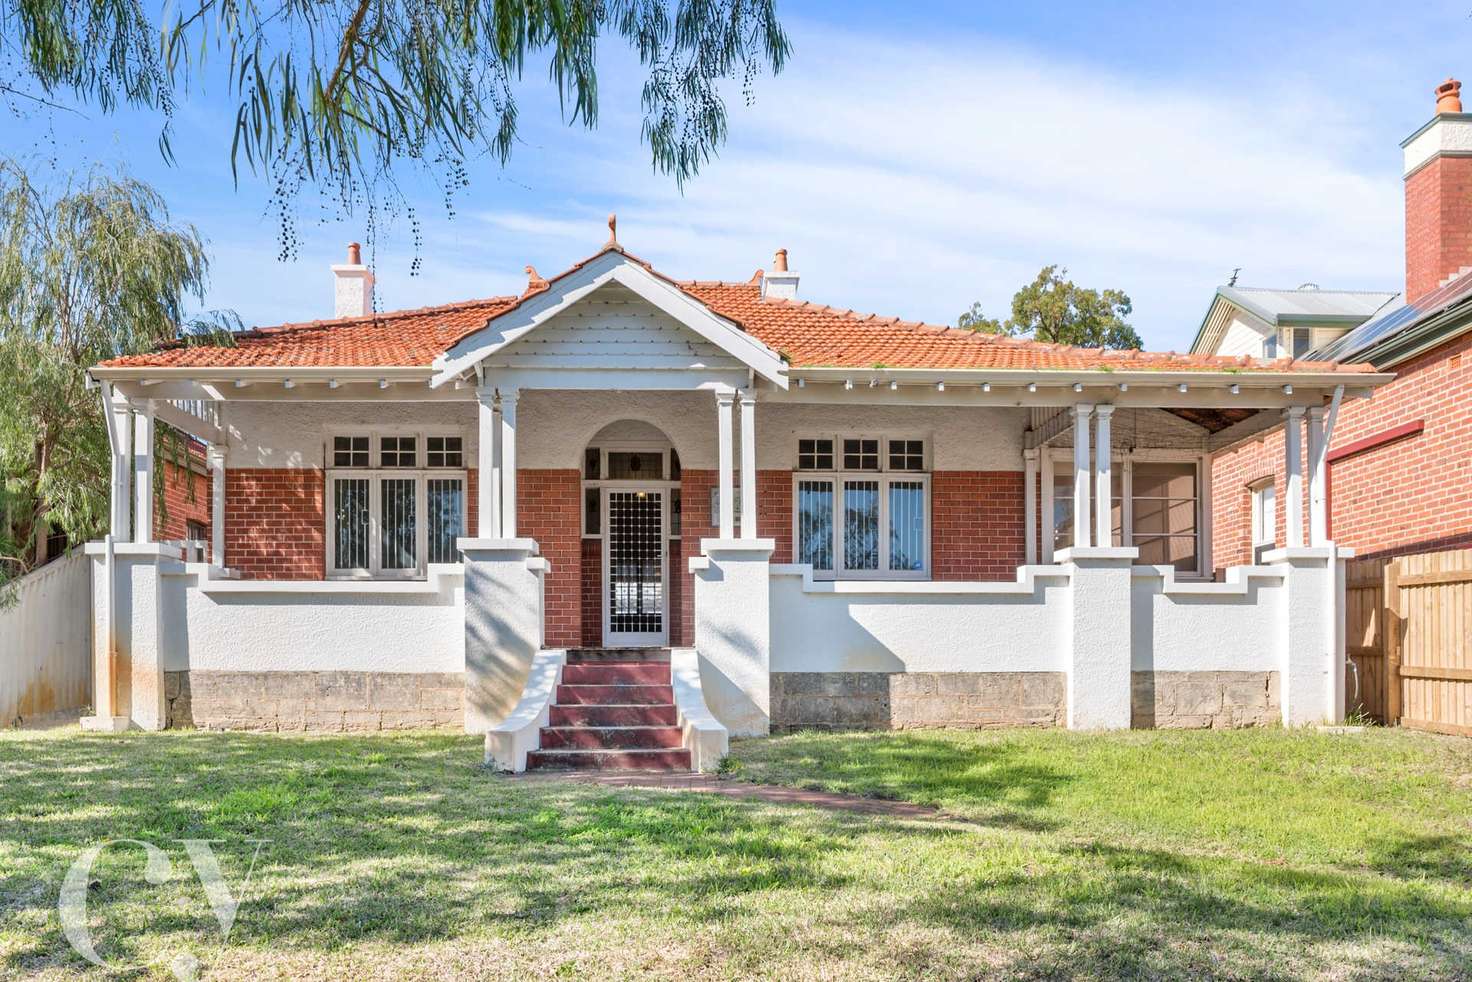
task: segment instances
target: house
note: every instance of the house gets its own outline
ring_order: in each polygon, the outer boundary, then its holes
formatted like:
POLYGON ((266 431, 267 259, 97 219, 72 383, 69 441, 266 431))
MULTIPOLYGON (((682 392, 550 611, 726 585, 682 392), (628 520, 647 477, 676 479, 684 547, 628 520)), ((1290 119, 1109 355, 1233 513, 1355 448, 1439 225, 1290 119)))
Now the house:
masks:
MULTIPOLYGON (((1103 351, 1040 344, 804 302, 784 251, 747 281, 675 281, 629 253, 611 235, 600 251, 547 280, 531 269, 524 294, 375 314, 371 275, 354 248, 333 270, 337 317, 250 331, 229 348, 181 344, 95 366, 114 446, 112 532, 95 544, 97 729, 183 725, 302 730, 442 725, 487 733, 488 755, 497 765, 714 766, 729 736, 808 726, 1225 726, 1338 719, 1343 707, 1342 567, 1346 553, 1330 539, 1320 511, 1285 507, 1285 544, 1212 580, 1212 453, 1289 420, 1317 462, 1340 406, 1367 396, 1391 376, 1345 362, 1103 351), (212 506, 209 561, 198 561, 129 516, 151 514, 151 428, 162 418, 209 443, 212 506)), ((1320 485, 1291 440, 1284 461, 1290 484, 1320 485)))
MULTIPOLYGON (((1371 399, 1345 402, 1324 460, 1322 509, 1330 538, 1363 558, 1411 554, 1472 545, 1472 355, 1472 251, 1472 159, 1464 149, 1472 144, 1472 115, 1461 112, 1460 83, 1451 79, 1436 88, 1436 115, 1404 141, 1406 239, 1404 293, 1219 288, 1191 351, 1207 355, 1248 352, 1288 350, 1316 361, 1365 364, 1396 377, 1371 399)), ((1213 457, 1213 554, 1218 573, 1284 543, 1285 474, 1283 432, 1276 428, 1213 457)))

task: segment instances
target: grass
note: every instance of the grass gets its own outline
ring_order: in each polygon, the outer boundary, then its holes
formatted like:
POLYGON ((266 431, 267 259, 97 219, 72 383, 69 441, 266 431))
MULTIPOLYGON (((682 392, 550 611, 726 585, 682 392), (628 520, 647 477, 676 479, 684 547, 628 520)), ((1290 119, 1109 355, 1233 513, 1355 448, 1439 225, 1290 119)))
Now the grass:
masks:
POLYGON ((935 804, 951 818, 928 822, 693 794, 511 779, 481 770, 477 740, 441 734, 341 738, 172 733, 110 737, 77 734, 0 734, 0 976, 71 977, 88 968, 63 939, 55 906, 61 880, 83 847, 103 839, 146 838, 167 850, 175 875, 159 886, 144 880, 142 850, 118 846, 102 853, 88 898, 93 939, 108 963, 164 979, 176 955, 194 955, 205 978, 938 978, 1011 977, 1458 978, 1472 974, 1472 741, 1380 730, 1349 736, 1271 730, 1228 733, 1071 734, 1067 732, 811 734, 737 742, 727 771, 735 778, 935 804), (213 838, 228 882, 239 891, 257 838, 265 839, 227 945, 185 856, 179 838, 213 838))

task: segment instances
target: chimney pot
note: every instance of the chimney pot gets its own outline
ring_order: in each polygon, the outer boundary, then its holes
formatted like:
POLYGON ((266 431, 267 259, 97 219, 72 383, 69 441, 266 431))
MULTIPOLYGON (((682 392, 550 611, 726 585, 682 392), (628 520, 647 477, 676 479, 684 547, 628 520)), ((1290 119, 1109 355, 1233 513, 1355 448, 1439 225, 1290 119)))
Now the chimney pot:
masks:
POLYGON ((1461 82, 1449 77, 1446 81, 1437 86, 1434 92, 1436 96, 1436 111, 1437 115, 1449 113, 1462 113, 1460 94, 1461 82))
POLYGON ((361 245, 353 241, 348 247, 347 263, 330 267, 334 277, 334 318, 370 317, 373 310, 374 274, 361 261, 361 245))
POLYGON ((788 250, 783 248, 776 251, 772 270, 764 272, 761 279, 761 296, 765 298, 769 297, 777 299, 796 300, 798 295, 799 275, 788 270, 788 250))

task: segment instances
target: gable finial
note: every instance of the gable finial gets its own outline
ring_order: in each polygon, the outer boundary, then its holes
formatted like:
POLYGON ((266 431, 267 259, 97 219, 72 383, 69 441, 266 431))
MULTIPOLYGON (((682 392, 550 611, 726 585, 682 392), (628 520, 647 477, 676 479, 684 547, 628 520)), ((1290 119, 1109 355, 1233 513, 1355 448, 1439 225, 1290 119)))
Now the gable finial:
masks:
POLYGON ((605 244, 605 248, 611 246, 618 246, 617 235, 617 215, 611 212, 608 218, 607 223, 609 230, 609 239, 605 244))

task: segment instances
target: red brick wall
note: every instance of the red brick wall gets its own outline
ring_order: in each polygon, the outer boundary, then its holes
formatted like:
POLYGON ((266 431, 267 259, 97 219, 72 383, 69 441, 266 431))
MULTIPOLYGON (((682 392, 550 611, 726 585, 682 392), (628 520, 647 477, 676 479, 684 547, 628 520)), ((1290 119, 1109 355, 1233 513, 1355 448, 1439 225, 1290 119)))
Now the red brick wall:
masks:
POLYGON ((245 578, 303 580, 325 578, 325 480, 323 470, 304 468, 254 469, 236 468, 226 470, 226 564, 240 571, 245 578))
POLYGON ((578 469, 517 469, 517 535, 538 541, 541 555, 551 563, 552 571, 545 580, 545 644, 549 647, 576 647, 581 643, 583 626, 581 602, 582 588, 580 526, 581 498, 581 477, 578 469))
MULTIPOLYGON (((170 460, 163 460, 162 465, 162 494, 156 506, 155 525, 155 540, 179 540, 187 538, 187 522, 192 521, 199 522, 209 529, 211 522, 211 477, 208 472, 198 473, 189 467, 182 467, 170 460)), ((192 447, 189 454, 203 463, 203 452, 195 453, 192 447)), ((204 541, 210 541, 207 533, 204 541)))
MULTIPOLYGON (((686 468, 682 472, 681 482, 682 502, 682 537, 679 563, 677 568, 680 580, 678 618, 672 618, 672 628, 678 628, 678 638, 672 637, 671 645, 686 646, 694 644, 694 602, 693 575, 688 570, 688 559, 699 554, 701 539, 715 537, 718 529, 710 523, 709 490, 716 485, 717 472, 713 470, 694 470, 686 468)), ((676 594, 672 591, 672 603, 676 594)))
POLYGON ((1024 474, 1018 471, 975 472, 937 471, 931 475, 932 545, 932 577, 937 580, 1014 580, 1017 566, 1024 562, 1024 474))
POLYGON ((596 647, 602 644, 603 631, 602 616, 602 538, 586 538, 581 540, 581 596, 580 600, 581 622, 581 641, 584 646, 596 647))
MULTIPOLYGON (((1356 549, 1360 556, 1411 553, 1472 544, 1472 336, 1463 336, 1394 368, 1397 380, 1378 390, 1372 400, 1344 400, 1332 439, 1331 452, 1409 423, 1424 422, 1423 432, 1336 462, 1329 467, 1331 496, 1330 531, 1336 543, 1356 549)), ((1245 484, 1272 474, 1278 490, 1277 543, 1284 542, 1283 435, 1279 428, 1237 450, 1218 455, 1213 464, 1213 563, 1218 569, 1250 560, 1250 500, 1245 484)), ((1305 529, 1308 521, 1308 503, 1304 503, 1305 529)))
POLYGON ((1443 156, 1434 159, 1406 179, 1405 186, 1406 282, 1408 300, 1413 302, 1437 288, 1441 280, 1465 266, 1472 266, 1472 158, 1443 156))

